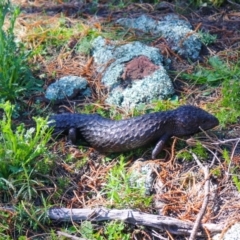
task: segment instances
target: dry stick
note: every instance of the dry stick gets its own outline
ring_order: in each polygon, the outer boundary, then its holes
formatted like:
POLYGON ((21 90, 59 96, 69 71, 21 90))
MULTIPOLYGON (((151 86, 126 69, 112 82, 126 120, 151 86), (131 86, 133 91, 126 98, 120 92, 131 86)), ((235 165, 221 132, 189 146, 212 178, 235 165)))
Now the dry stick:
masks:
POLYGON ((212 167, 215 161, 215 159, 217 159, 220 165, 223 167, 223 166, 220 159, 217 157, 216 153, 215 153, 211 150, 205 145, 203 143, 203 147, 204 147, 214 156, 214 160, 213 158, 211 165, 210 163, 210 169, 212 167))
POLYGON ((208 139, 213 141, 213 139, 205 130, 200 127, 199 128, 208 138, 208 139))
POLYGON ((88 239, 82 238, 76 237, 76 236, 65 233, 66 232, 57 231, 58 236, 63 236, 69 238, 67 239, 76 240, 86 240, 88 239))
MULTIPOLYGON (((83 221, 85 220, 97 222, 99 221, 114 220, 119 220, 124 221, 131 224, 136 225, 148 226, 153 228, 167 231, 172 234, 181 235, 190 235, 193 228, 193 224, 188 222, 170 217, 159 215, 155 215, 141 212, 130 209, 125 209, 121 210, 115 209, 107 209, 102 207, 94 209, 89 208, 79 209, 56 208, 52 208, 48 210, 47 214, 50 219, 59 221, 63 222, 76 221, 83 221)), ((224 226, 221 224, 217 224, 205 223, 201 225, 206 228, 213 234, 220 233, 224 226)))
POLYGON ((228 166, 227 177, 229 180, 230 175, 231 174, 229 174, 232 161, 237 147, 240 141, 240 138, 238 138, 235 144, 231 154, 230 161, 229 165, 228 166))
POLYGON ((240 4, 236 3, 235 1, 227 0, 229 4, 230 3, 234 8, 239 10, 240 8, 240 4))
POLYGON ((193 227, 189 240, 194 240, 196 237, 197 232, 200 225, 200 223, 204 214, 206 210, 207 204, 208 206, 209 194, 210 187, 209 182, 209 170, 207 166, 204 167, 200 161, 199 161, 197 157, 193 152, 192 155, 195 160, 200 168, 202 168, 202 169, 204 173, 205 181, 204 190, 205 194, 204 199, 200 212, 199 212, 196 220, 193 227))
POLYGON ((240 138, 232 138, 234 139, 220 140, 216 142, 211 143, 214 145, 226 144, 224 143, 226 143, 240 140, 240 138))
POLYGON ((161 240, 168 240, 168 238, 163 237, 157 232, 153 229, 152 228, 152 232, 151 230, 152 235, 156 237, 161 240))

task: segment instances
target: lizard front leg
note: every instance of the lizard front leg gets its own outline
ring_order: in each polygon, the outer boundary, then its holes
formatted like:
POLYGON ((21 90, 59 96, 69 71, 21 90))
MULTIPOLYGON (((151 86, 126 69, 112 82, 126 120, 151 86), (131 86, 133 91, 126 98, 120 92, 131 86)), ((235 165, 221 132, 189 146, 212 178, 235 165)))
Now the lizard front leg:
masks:
POLYGON ((157 143, 155 147, 152 152, 152 159, 156 159, 157 156, 163 148, 167 140, 170 140, 168 139, 172 136, 166 133, 160 138, 160 139, 157 143))
POLYGON ((71 144, 75 144, 77 140, 77 129, 75 128, 70 128, 68 132, 68 139, 71 144))

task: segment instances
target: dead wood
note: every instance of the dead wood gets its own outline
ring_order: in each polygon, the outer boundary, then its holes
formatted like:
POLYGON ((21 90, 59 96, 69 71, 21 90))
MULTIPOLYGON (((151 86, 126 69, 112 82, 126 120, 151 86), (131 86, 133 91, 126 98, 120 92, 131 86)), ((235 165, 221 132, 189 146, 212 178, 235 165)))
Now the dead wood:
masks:
MULTIPOLYGON (((109 210, 105 208, 100 208, 92 209, 88 208, 82 209, 55 208, 54 208, 48 210, 48 215, 50 219, 60 221, 66 222, 77 221, 85 221, 83 220, 94 221, 119 220, 132 224, 137 225, 141 225, 151 227, 162 230, 168 231, 172 234, 181 235, 190 235, 192 231, 193 227, 193 223, 187 222, 173 218, 160 215, 154 215, 128 209, 121 210, 113 209, 109 210)), ((220 224, 219 225, 215 224, 208 223, 204 224, 199 224, 199 229, 202 230, 205 228, 212 234, 220 233, 224 227, 224 226, 220 224)), ((197 234, 199 236, 204 234, 203 231, 198 231, 197 234)))

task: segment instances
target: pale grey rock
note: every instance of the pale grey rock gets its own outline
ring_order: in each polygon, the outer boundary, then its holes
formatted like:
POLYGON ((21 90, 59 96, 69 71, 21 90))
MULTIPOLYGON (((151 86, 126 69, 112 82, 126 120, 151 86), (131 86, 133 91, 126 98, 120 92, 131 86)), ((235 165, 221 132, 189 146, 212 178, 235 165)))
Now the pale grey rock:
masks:
POLYGON ((180 55, 194 60, 198 58, 202 45, 200 40, 198 34, 193 31, 190 23, 184 20, 180 19, 177 15, 173 14, 169 14, 162 19, 158 21, 151 18, 145 15, 141 15, 140 17, 136 18, 122 18, 117 21, 117 23, 123 26, 130 28, 138 29, 144 32, 150 32, 156 35, 162 35, 167 41, 171 49, 180 55))
POLYGON ((240 223, 236 223, 230 227, 223 235, 222 237, 221 234, 218 234, 213 237, 213 240, 240 240, 240 223))
POLYGON ((117 24, 130 28, 137 29, 142 31, 146 33, 150 33, 159 34, 159 30, 158 32, 157 29, 159 21, 157 20, 155 20, 145 15, 141 15, 140 17, 136 18, 121 18, 116 21, 117 24))
POLYGON ((95 63, 98 65, 97 70, 102 73, 103 73, 102 82, 109 90, 109 94, 106 100, 107 103, 111 105, 115 105, 126 108, 134 108, 144 103, 146 104, 150 103, 154 100, 164 99, 170 96, 175 92, 171 81, 167 73, 162 64, 163 60, 163 57, 157 48, 150 47, 140 42, 134 42, 119 46, 118 47, 116 42, 106 42, 102 37, 98 37, 93 43, 93 55, 95 63), (160 68, 143 79, 136 79, 126 83, 121 77, 124 71, 125 65, 126 63, 139 56, 144 56, 148 57, 150 61, 160 68))
POLYGON ((156 172, 159 171, 159 165, 155 163, 151 162, 147 162, 139 160, 138 160, 136 161, 135 161, 129 170, 130 176, 130 180, 129 178, 130 184, 131 186, 136 187, 140 189, 144 189, 146 195, 150 195, 152 191, 154 181, 156 177, 156 172))
POLYGON ((50 84, 46 90, 46 92, 45 96, 48 100, 53 101, 57 101, 65 99, 71 99, 75 97, 81 93, 82 96, 91 96, 91 91, 87 86, 87 80, 84 78, 76 76, 66 76, 61 78, 54 83, 50 84))

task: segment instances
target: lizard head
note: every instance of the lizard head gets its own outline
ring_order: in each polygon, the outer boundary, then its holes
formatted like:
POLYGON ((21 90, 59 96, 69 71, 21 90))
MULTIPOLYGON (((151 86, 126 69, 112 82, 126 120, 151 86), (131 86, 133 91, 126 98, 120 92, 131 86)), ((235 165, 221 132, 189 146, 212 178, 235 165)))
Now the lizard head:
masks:
POLYGON ((172 112, 174 116, 174 127, 173 131, 174 131, 173 135, 181 137, 182 136, 189 135, 197 133, 201 131, 201 129, 206 130, 213 128, 219 124, 219 122, 217 118, 216 117, 200 108, 193 106, 189 105, 185 105, 178 108, 172 111, 172 112))

